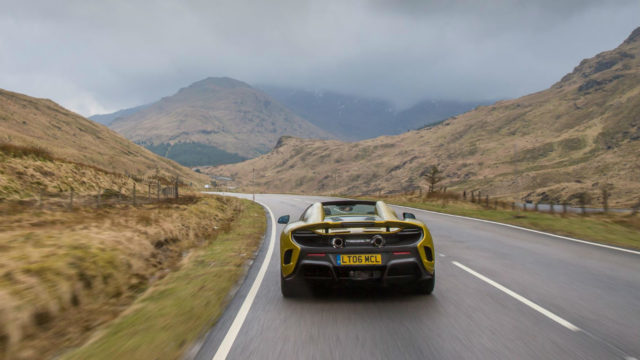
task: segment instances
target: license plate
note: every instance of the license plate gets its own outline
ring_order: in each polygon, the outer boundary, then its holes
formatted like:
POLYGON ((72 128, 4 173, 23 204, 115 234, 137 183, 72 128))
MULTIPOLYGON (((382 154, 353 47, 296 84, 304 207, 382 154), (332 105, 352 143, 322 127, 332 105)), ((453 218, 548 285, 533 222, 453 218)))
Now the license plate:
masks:
POLYGON ((381 254, 342 254, 337 256, 337 265, 380 265, 382 264, 381 254))

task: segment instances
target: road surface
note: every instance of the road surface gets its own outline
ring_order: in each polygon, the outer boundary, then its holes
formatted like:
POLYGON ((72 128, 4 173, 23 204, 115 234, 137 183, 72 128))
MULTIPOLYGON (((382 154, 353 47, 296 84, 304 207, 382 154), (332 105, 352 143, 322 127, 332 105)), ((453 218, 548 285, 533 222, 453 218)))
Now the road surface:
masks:
MULTIPOLYGON (((206 336, 194 358, 201 360, 222 359, 632 359, 640 358, 640 252, 598 246, 494 223, 413 209, 417 218, 425 222, 431 230, 435 245, 437 281, 434 293, 429 296, 400 295, 388 292, 338 292, 322 298, 284 299, 280 294, 278 238, 283 226, 270 219, 264 243, 245 280, 221 318, 206 336)), ((295 219, 308 204, 329 198, 291 195, 256 195, 256 200, 268 208, 267 217, 289 214, 295 219)), ((397 212, 409 210, 398 207, 397 212)))

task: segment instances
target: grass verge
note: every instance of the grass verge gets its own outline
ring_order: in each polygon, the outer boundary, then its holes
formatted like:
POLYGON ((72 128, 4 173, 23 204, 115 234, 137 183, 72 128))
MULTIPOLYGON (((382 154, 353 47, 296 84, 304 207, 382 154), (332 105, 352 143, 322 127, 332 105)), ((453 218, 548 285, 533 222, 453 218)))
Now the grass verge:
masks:
POLYGON ((600 243, 635 249, 640 249, 640 216, 625 214, 592 214, 585 216, 574 214, 556 214, 528 211, 513 211, 509 209, 490 209, 470 202, 437 200, 433 201, 424 201, 413 197, 389 197, 384 199, 389 203, 449 214, 458 215, 515 225, 523 227, 600 243))
POLYGON ((253 257, 261 241, 265 231, 264 211, 259 205, 243 200, 241 210, 228 232, 219 235, 215 240, 194 251, 184 259, 181 268, 155 283, 145 294, 138 298, 129 310, 110 324, 85 345, 64 355, 61 359, 171 359, 180 358, 200 335, 217 320, 229 299, 228 294, 246 271, 247 260, 253 257))

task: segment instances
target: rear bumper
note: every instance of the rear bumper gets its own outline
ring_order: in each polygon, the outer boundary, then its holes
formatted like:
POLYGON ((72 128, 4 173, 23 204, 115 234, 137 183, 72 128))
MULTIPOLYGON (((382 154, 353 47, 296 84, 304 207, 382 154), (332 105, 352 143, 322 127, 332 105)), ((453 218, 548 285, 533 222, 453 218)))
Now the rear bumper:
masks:
POLYGON ((337 254, 352 253, 374 253, 370 251, 365 252, 354 249, 349 251, 339 250, 333 250, 321 256, 316 253, 310 254, 303 250, 293 273, 282 280, 289 282, 312 282, 330 284, 355 284, 370 284, 382 286, 387 286, 399 284, 408 284, 426 280, 433 278, 433 273, 426 270, 415 247, 374 252, 382 255, 382 265, 362 265, 352 266, 338 265, 336 259, 337 254), (402 251, 410 254, 393 254, 402 251))

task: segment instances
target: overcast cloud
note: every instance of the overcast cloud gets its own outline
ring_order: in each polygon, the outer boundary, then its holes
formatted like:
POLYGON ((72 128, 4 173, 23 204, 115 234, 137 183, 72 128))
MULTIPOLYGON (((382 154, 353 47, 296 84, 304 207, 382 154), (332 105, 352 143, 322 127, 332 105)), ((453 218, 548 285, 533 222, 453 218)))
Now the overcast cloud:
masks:
POLYGON ((576 66, 580 60, 617 46, 640 24, 640 0, 575 0, 507 1, 446 0, 438 1, 365 0, 307 1, 300 0, 102 1, 34 1, 0 0, 0 88, 52 99, 64 106, 85 115, 112 111, 153 101, 193 82, 209 76, 229 76, 249 83, 299 87, 310 90, 332 90, 351 94, 389 99, 401 107, 425 98, 440 99, 479 100, 516 97, 546 88, 576 66))

